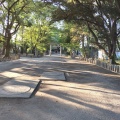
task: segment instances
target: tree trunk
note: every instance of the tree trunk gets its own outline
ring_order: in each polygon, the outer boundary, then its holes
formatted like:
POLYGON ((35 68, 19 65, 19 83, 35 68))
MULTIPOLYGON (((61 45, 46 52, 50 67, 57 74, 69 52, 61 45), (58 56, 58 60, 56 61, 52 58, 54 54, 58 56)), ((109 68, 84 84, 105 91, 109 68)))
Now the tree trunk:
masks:
POLYGON ((109 57, 112 61, 111 60, 111 64, 116 64, 116 59, 115 61, 116 57, 116 49, 114 47, 111 54, 109 57))
POLYGON ((82 40, 82 51, 83 53, 82 52, 84 59, 86 56, 86 54, 84 42, 84 36, 83 34, 81 38, 82 40))
POLYGON ((116 64, 115 57, 114 55, 110 57, 111 63, 112 64, 116 64))
POLYGON ((116 21, 115 19, 112 26, 111 35, 111 48, 109 52, 109 57, 112 61, 111 62, 112 64, 116 64, 116 60, 115 62, 116 57, 116 53, 117 39, 117 28, 116 21))
POLYGON ((7 38, 6 36, 6 49, 4 58, 10 58, 10 46, 11 34, 9 33, 7 38))
POLYGON ((8 40, 6 47, 5 55, 4 58, 10 58, 10 42, 8 40))
POLYGON ((5 46, 5 43, 3 43, 2 55, 6 54, 5 53, 5 48, 6 50, 5 46))

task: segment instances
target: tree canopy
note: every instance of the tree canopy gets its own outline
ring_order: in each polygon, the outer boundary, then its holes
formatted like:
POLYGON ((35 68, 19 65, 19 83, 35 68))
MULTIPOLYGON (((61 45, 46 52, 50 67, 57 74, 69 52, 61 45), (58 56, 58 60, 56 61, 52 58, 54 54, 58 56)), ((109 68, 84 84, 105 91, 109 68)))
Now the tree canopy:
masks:
POLYGON ((118 46, 118 48, 120 48, 119 44, 120 28, 120 11, 119 6, 120 2, 117 0, 76 0, 62 0, 64 1, 58 0, 54 0, 48 1, 50 0, 45 0, 45 3, 50 4, 55 4, 57 8, 53 13, 53 20, 55 21, 64 20, 68 22, 77 23, 78 25, 82 25, 80 24, 87 26, 88 29, 94 38, 94 40, 90 41, 100 49, 104 50, 104 51, 109 58, 113 60, 112 62, 115 63, 115 52, 118 46))
POLYGON ((5 51, 5 57, 9 57, 10 48, 11 48, 10 42, 14 35, 19 34, 17 39, 24 39, 25 44, 28 51, 32 49, 38 49, 41 51, 47 49, 47 45, 51 42, 58 42, 64 46, 67 44, 66 46, 74 44, 73 46, 83 40, 84 37, 91 38, 89 41, 90 44, 95 46, 99 49, 102 49, 111 60, 112 58, 112 62, 115 63, 115 51, 120 48, 120 43, 119 39, 120 35, 120 4, 119 0, 63 0, 27 0, 15 0, 11 1, 7 0, 2 0, 0 3, 0 24, 1 28, 0 37, 0 41, 3 45, 3 55, 5 51), (62 30, 59 26, 57 21, 62 21, 63 23, 62 30))

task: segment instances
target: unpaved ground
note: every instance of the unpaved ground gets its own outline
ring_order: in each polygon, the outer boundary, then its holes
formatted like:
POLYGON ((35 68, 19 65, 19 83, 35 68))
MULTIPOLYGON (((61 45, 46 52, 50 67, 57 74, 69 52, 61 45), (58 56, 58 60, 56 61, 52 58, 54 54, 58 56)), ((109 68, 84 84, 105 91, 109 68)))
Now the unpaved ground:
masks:
POLYGON ((43 72, 48 71, 64 71, 66 75, 67 81, 43 81, 35 95, 29 99, 8 99, 0 98, 0 120, 120 120, 120 75, 113 73, 103 69, 91 64, 81 61, 62 58, 56 57, 44 57, 46 58, 33 59, 27 58, 10 62, 0 63, 0 85, 1 85, 10 80, 16 78, 20 77, 20 78, 24 77, 24 74, 30 76, 39 77, 43 72), (8 72, 14 76, 8 78, 8 72), (18 74, 21 75, 22 76, 18 76, 18 74))

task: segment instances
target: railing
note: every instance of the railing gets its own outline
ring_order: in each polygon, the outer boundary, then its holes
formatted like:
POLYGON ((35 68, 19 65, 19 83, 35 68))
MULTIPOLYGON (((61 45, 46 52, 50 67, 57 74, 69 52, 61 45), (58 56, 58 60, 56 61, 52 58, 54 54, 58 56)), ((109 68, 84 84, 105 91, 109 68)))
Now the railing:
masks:
POLYGON ((101 61, 96 59, 94 60, 91 58, 80 58, 80 60, 84 60, 85 61, 96 65, 103 68, 116 73, 120 74, 120 65, 115 65, 101 61))

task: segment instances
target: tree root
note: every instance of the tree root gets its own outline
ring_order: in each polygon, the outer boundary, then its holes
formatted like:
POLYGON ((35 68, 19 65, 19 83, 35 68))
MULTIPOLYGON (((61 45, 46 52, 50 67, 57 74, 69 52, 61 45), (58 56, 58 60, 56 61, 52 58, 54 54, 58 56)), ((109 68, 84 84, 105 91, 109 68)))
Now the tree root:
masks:
POLYGON ((4 56, 2 59, 2 61, 10 61, 11 59, 10 55, 9 57, 4 56))

